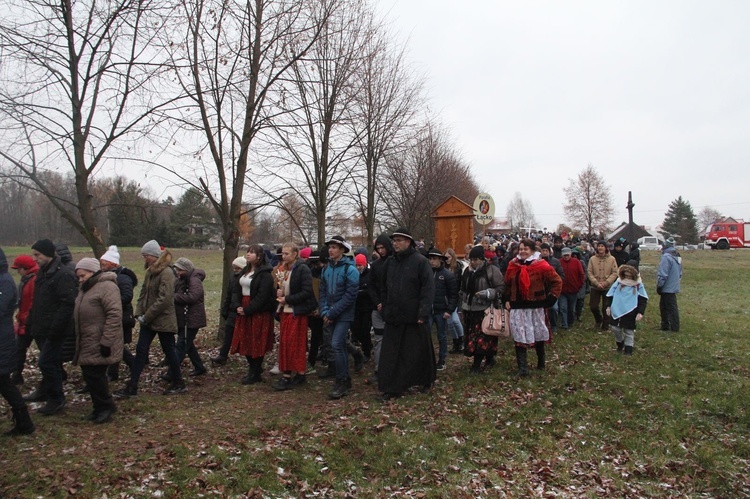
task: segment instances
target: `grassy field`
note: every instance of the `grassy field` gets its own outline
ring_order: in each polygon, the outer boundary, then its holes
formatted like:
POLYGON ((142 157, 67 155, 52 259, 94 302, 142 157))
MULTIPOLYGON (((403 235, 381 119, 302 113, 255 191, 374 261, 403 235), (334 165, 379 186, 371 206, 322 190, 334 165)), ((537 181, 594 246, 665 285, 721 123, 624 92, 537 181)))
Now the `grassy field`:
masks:
MULTIPOLYGON (((340 401, 327 401, 330 383, 313 377, 296 391, 275 393, 270 374, 262 385, 240 386, 245 361, 237 359, 190 383, 185 396, 163 397, 158 367, 145 370, 139 397, 121 402, 112 423, 95 427, 81 418, 91 410, 87 396, 71 394, 81 383, 79 369, 70 367, 69 406, 61 416, 35 417, 37 432, 32 436, 3 440, 0 450, 0 495, 4 497, 192 497, 203 496, 256 497, 526 497, 681 497, 750 497, 750 419, 747 408, 750 391, 750 341, 748 337, 750 250, 683 252, 685 272, 680 303, 682 326, 680 333, 660 333, 655 274, 659 253, 644 251, 641 271, 652 300, 637 335, 633 357, 617 355, 612 334, 595 331, 589 311, 583 323, 556 337, 549 350, 547 371, 517 381, 512 345, 505 343, 497 365, 480 376, 470 377, 468 361, 462 356, 451 355, 431 394, 416 393, 385 404, 376 400, 377 390, 364 382, 373 364, 354 377, 354 392, 340 401)), ((199 347, 205 359, 217 352, 220 253, 175 249, 175 257, 187 256, 209 273, 206 282, 210 326, 201 334, 199 347)), ((124 263, 144 275, 137 249, 122 252, 124 263)), ((34 353, 26 370, 28 392, 37 378, 34 353)), ((11 259, 19 248, 5 248, 11 259)), ((160 359, 156 346, 151 359, 160 359)), ((76 259, 86 254, 74 250, 76 259)))

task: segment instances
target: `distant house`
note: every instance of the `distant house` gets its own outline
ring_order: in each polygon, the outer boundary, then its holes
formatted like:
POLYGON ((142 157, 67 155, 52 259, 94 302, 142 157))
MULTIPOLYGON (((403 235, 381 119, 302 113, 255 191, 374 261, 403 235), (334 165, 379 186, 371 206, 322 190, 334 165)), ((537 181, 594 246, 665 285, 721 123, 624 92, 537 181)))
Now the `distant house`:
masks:
POLYGON ((614 231, 607 235, 607 240, 615 240, 624 237, 629 242, 637 241, 641 237, 653 235, 643 227, 633 223, 622 222, 614 231))

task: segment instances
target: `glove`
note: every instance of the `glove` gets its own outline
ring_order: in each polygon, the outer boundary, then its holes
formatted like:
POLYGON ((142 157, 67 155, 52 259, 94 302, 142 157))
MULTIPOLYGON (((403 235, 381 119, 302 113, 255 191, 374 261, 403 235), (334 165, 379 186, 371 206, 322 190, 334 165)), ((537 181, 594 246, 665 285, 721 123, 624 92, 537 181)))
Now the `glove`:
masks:
POLYGON ((100 345, 99 350, 101 356, 106 358, 110 356, 112 352, 111 351, 111 347, 100 345))
POLYGON ((141 325, 145 325, 145 321, 143 316, 139 316, 135 318, 141 325))
POLYGON ((548 294, 543 303, 544 308, 549 308, 553 306, 554 306, 557 301, 557 297, 556 297, 552 294, 548 294))
POLYGON ((659 295, 663 294, 662 293, 663 288, 660 286, 658 286, 656 290, 657 294, 659 295))

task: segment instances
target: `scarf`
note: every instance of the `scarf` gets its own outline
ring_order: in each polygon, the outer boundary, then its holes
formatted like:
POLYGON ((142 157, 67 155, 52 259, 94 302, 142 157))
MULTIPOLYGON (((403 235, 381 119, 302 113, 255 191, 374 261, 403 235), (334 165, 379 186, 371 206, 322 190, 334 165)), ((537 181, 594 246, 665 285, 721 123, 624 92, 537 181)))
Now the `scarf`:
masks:
POLYGON ((638 304, 638 297, 641 296, 648 300, 648 296, 640 278, 636 281, 629 279, 617 279, 608 291, 607 296, 612 297, 611 310, 612 319, 617 319, 629 313, 637 308, 638 304))
MULTIPOLYGON (((521 296, 525 301, 528 297, 531 281, 528 271, 528 266, 534 263, 535 261, 540 259, 540 252, 536 252, 524 261, 523 261, 520 269, 519 280, 519 289, 521 292, 521 296)), ((517 260, 521 263, 521 257, 517 255, 517 260)))

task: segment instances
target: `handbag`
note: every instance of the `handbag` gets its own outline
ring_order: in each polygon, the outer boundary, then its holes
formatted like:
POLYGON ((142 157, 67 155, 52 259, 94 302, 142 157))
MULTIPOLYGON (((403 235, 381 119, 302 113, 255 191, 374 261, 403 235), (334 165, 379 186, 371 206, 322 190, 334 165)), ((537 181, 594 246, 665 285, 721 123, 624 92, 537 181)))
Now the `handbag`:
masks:
POLYGON ((502 308, 496 308, 492 303, 489 308, 485 310, 485 315, 482 321, 481 329, 484 334, 490 336, 498 336, 508 337, 510 336, 510 332, 506 322, 506 311, 502 308))

